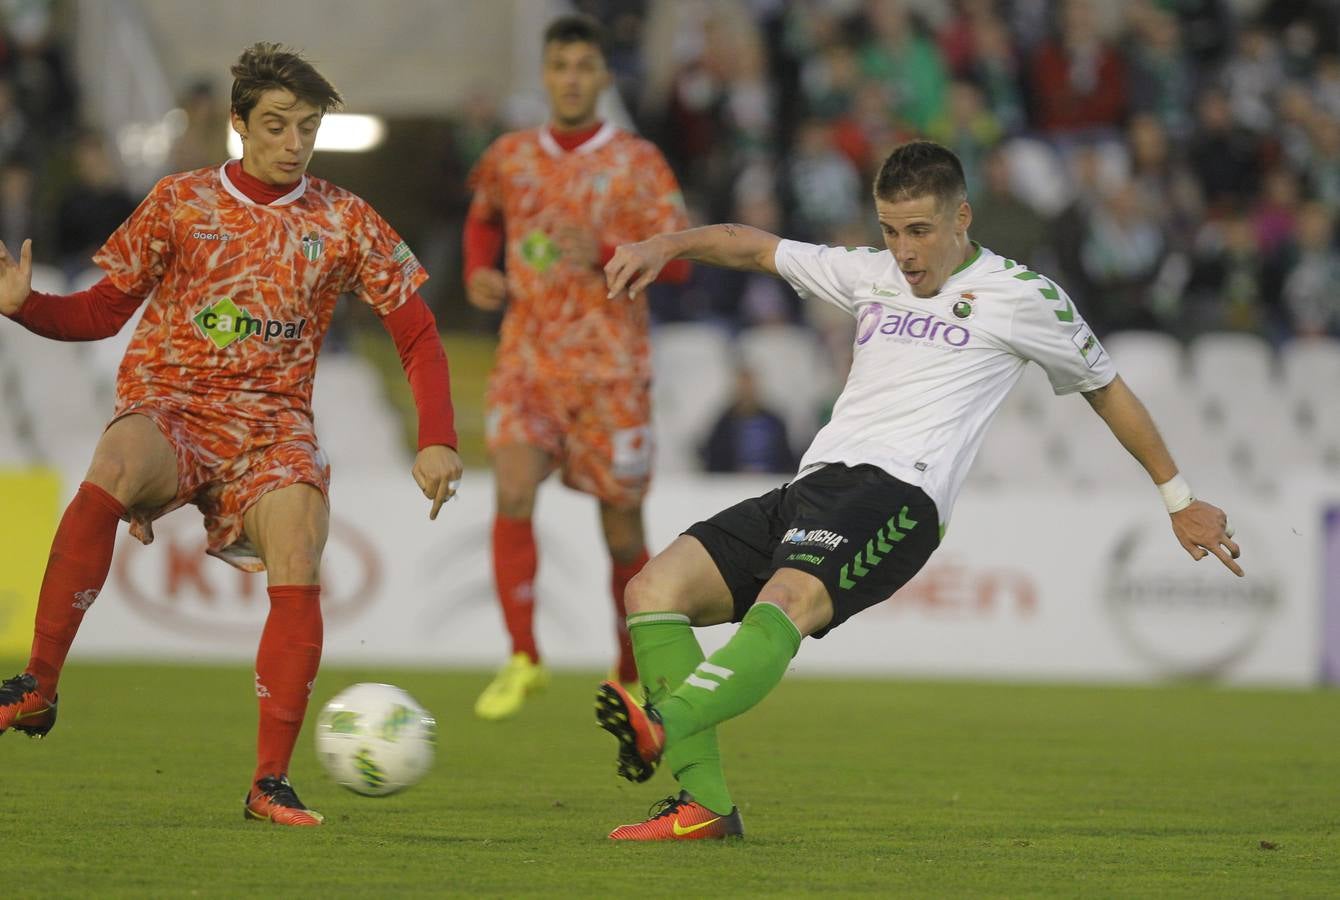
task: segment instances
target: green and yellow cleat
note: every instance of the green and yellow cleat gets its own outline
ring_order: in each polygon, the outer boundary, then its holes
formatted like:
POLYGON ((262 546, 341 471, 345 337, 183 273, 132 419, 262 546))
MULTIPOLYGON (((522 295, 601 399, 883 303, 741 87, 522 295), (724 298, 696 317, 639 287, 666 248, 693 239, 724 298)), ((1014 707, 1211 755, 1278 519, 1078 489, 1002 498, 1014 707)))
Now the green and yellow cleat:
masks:
POLYGON ((546 688, 551 677, 543 665, 534 661, 524 652, 516 652, 481 694, 475 704, 474 711, 479 718, 492 721, 506 719, 516 714, 521 708, 527 697, 546 688))

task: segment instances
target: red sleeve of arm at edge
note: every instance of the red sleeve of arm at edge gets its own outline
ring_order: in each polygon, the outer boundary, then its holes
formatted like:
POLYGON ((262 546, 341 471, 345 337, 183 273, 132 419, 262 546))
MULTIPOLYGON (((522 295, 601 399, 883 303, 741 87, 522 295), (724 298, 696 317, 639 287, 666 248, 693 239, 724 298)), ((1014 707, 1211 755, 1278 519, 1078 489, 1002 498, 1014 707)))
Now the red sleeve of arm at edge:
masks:
POLYGON ((467 284, 475 271, 481 268, 496 268, 504 241, 504 233, 501 223, 489 219, 472 211, 467 217, 464 228, 463 241, 463 277, 467 284))
POLYGON ((410 299, 382 319, 383 325, 393 338, 412 391, 418 416, 418 449, 438 444, 456 448, 458 439, 454 426, 454 412, 451 399, 448 361, 442 346, 434 315, 416 291, 410 299))
POLYGON ((12 319, 34 333, 51 339, 65 341, 86 341, 99 340, 117 334, 145 299, 124 293, 105 277, 89 289, 68 295, 53 295, 32 291, 12 319))

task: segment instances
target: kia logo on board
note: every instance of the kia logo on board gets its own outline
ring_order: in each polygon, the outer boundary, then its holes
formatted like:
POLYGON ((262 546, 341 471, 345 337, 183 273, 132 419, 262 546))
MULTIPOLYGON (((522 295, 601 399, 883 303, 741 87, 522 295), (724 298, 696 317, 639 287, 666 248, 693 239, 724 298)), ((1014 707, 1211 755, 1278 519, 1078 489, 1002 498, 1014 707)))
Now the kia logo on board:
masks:
POLYGON ((920 612, 929 618, 969 620, 1006 616, 1016 618, 1030 618, 1038 612, 1039 590, 1033 578, 1025 571, 1009 567, 970 565, 948 555, 928 564, 903 587, 878 607, 889 612, 920 612))
MULTIPOLYGON (((1249 577, 1237 578, 1211 556, 1194 562, 1166 530, 1134 524, 1122 533, 1111 552, 1105 588, 1106 608, 1117 631, 1128 647, 1166 674, 1184 677, 1221 677, 1250 654, 1267 631, 1282 602, 1280 584, 1266 554, 1254 554, 1249 577)), ((1237 539, 1245 546, 1263 546, 1249 536, 1244 538, 1240 527, 1237 539)))
MULTIPOLYGON (((112 576, 128 607, 160 628, 196 637, 255 638, 269 608, 265 574, 248 574, 206 555, 204 537, 198 518, 161 519, 155 522, 155 541, 147 548, 134 539, 125 539, 117 549, 112 576)), ((328 627, 336 627, 360 614, 370 603, 381 582, 381 565, 376 548, 355 526, 333 517, 321 570, 323 620, 328 627)))

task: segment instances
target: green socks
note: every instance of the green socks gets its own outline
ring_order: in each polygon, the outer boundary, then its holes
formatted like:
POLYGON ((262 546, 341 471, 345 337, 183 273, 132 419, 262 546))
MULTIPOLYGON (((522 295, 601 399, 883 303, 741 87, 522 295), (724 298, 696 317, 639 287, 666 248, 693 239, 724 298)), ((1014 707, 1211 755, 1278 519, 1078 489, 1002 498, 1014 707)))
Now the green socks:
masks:
MULTIPOLYGON (((648 703, 659 706, 704 660, 704 654, 693 633, 687 615, 651 612, 629 616, 627 623, 648 703)), ((734 806, 725 783, 715 729, 706 729, 667 748, 663 759, 678 783, 699 802, 714 812, 726 815, 734 806)))
POLYGON ((770 603, 757 603, 747 612, 739 628, 729 641, 707 660, 698 664, 668 698, 653 703, 662 716, 666 736, 667 754, 704 733, 710 733, 715 725, 741 714, 761 701, 781 680, 802 639, 801 633, 780 607, 770 603))
POLYGON ((803 635, 779 607, 770 603, 757 603, 748 611, 734 636, 707 661, 693 633, 687 616, 678 613, 652 612, 629 616, 628 626, 648 703, 660 712, 666 732, 665 762, 680 785, 699 802, 715 813, 726 814, 734 807, 725 783, 714 726, 753 707, 777 686, 798 649, 803 635))

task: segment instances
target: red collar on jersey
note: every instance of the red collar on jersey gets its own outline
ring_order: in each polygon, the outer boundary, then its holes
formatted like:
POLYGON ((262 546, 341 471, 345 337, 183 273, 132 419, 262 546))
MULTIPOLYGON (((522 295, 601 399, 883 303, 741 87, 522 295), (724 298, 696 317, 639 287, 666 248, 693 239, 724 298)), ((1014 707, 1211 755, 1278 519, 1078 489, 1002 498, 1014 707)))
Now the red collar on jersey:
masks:
POLYGON ((600 130, 604 123, 598 120, 592 124, 583 128, 565 131, 559 131, 551 125, 545 125, 546 129, 557 145, 569 153, 590 139, 600 130))
POLYGON ((232 160, 227 163, 226 170, 229 180, 250 199, 257 204, 266 205, 294 191, 297 183, 285 185, 272 185, 264 182, 246 172, 240 160, 232 160))

